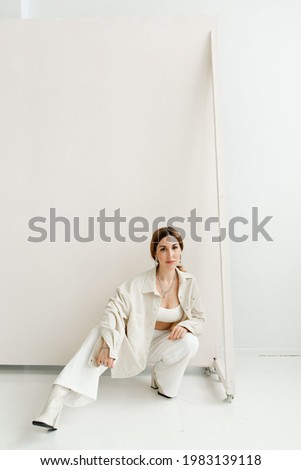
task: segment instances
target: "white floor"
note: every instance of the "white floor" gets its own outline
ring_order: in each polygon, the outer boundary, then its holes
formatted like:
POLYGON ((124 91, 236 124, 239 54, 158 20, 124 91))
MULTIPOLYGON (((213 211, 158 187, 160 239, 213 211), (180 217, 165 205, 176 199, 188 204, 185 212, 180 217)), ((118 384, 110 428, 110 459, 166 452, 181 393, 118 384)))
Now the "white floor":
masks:
POLYGON ((97 449, 243 449, 301 449, 301 357, 267 357, 238 355, 236 359, 236 385, 237 391, 234 401, 230 404, 224 401, 225 395, 223 387, 216 375, 206 376, 201 369, 189 368, 186 372, 179 397, 171 400, 161 397, 149 387, 149 370, 132 379, 113 380, 107 375, 101 377, 98 402, 82 408, 65 408, 62 414, 58 432, 49 432, 31 425, 31 421, 40 411, 48 395, 50 386, 60 369, 37 369, 0 367, 0 410, 1 414, 0 449, 78 449, 82 450, 97 449))

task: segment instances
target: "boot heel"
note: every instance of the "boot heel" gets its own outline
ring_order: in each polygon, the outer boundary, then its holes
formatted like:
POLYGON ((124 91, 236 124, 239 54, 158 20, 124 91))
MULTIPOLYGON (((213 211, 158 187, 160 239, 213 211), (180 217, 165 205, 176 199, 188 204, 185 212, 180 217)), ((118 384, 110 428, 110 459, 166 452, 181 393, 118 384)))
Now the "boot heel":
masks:
POLYGON ((157 382, 156 383, 156 378, 154 368, 152 369, 151 380, 151 388, 155 389, 156 391, 159 388, 157 382))

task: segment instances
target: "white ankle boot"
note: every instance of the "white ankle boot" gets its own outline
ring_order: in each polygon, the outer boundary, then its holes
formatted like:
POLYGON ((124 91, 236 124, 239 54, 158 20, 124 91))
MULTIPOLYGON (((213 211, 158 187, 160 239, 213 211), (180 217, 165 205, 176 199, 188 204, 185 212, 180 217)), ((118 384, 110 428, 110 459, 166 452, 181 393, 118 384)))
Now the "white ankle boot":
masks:
POLYGON ((64 397, 69 393, 69 389, 59 385, 53 385, 52 390, 43 410, 41 414, 37 419, 32 422, 33 425, 44 427, 50 430, 57 430, 57 424, 62 410, 64 405, 64 397))
POLYGON ((151 388, 158 390, 158 394, 164 397, 169 398, 174 398, 169 396, 168 396, 163 393, 160 386, 159 385, 157 381, 157 377, 156 376, 154 367, 153 367, 151 375, 151 388))

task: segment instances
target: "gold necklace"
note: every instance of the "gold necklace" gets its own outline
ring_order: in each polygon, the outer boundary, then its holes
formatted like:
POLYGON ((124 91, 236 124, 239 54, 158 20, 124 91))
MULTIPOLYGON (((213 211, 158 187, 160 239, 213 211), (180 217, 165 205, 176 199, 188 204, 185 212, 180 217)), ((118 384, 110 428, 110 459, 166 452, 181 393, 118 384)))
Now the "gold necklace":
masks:
POLYGON ((171 285, 168 290, 164 290, 163 286, 162 285, 161 281, 158 275, 157 274, 157 278, 159 282, 161 289, 162 294, 161 294, 163 298, 167 295, 173 286, 175 281, 176 275, 176 271, 171 285))

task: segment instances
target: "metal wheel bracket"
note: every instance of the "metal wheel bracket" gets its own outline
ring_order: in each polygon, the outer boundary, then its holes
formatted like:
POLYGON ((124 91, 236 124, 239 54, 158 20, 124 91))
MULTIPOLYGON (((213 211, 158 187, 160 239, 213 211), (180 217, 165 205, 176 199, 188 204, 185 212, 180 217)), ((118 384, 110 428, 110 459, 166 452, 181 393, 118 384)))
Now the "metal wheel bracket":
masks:
POLYGON ((234 395, 228 394, 227 395, 226 402, 228 403, 232 403, 232 402, 234 399, 234 395))

